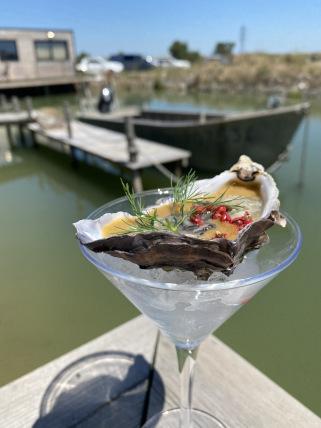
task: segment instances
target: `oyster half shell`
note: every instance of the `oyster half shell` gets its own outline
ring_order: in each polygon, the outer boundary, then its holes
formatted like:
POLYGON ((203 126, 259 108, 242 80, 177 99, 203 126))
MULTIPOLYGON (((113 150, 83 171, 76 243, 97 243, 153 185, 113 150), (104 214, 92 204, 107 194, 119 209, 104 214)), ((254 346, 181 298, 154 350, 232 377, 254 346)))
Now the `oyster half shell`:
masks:
POLYGON ((280 203, 278 197, 279 193, 273 178, 266 172, 262 166, 254 162, 248 157, 243 155, 231 169, 209 179, 197 181, 194 185, 197 191, 206 194, 214 193, 231 181, 239 181, 245 186, 257 183, 260 189, 261 201, 261 213, 259 218, 242 229, 234 240, 223 238, 207 240, 188 235, 159 231, 132 234, 116 235, 105 238, 102 233, 102 228, 117 217, 131 216, 127 213, 108 213, 95 220, 81 220, 74 224, 80 242, 94 252, 103 252, 132 262, 143 268, 177 268, 194 272, 198 279, 206 280, 215 271, 220 271, 228 275, 232 273, 237 264, 241 262, 246 252, 258 248, 267 241, 266 230, 275 224, 285 226, 285 219, 280 215, 279 210, 280 203))

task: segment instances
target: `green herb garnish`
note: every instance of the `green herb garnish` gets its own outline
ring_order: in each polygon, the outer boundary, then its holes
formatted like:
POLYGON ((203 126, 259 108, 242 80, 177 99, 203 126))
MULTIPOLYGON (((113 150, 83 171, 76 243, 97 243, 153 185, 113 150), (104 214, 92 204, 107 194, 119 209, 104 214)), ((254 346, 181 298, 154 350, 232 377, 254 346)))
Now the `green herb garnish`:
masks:
POLYGON ((120 234, 129 233, 143 233, 155 231, 165 231, 174 233, 178 233, 183 223, 193 215, 194 210, 193 206, 198 205, 204 205, 212 207, 218 206, 223 204, 233 210, 238 210, 243 208, 241 203, 242 197, 234 197, 230 199, 224 200, 224 196, 228 188, 213 201, 209 194, 200 193, 195 186, 197 178, 195 172, 191 170, 186 176, 180 178, 174 186, 171 182, 171 191, 173 199, 172 215, 168 217, 158 217, 156 208, 152 209, 145 208, 142 202, 141 198, 137 197, 129 185, 121 180, 122 186, 131 208, 133 217, 135 215, 135 223, 131 224, 129 221, 123 220, 126 225, 126 229, 120 229, 120 234), (193 205, 188 212, 185 209, 186 204, 191 204, 193 205))

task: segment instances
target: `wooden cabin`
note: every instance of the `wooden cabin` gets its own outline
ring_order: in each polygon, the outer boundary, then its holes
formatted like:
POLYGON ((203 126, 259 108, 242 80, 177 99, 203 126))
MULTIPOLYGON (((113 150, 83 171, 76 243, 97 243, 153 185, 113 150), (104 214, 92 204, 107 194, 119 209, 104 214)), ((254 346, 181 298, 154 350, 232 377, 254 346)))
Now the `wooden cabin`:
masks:
POLYGON ((0 28, 0 91, 3 89, 11 89, 36 86, 46 86, 75 83, 75 55, 74 36, 72 30, 40 29, 26 29, 0 28))

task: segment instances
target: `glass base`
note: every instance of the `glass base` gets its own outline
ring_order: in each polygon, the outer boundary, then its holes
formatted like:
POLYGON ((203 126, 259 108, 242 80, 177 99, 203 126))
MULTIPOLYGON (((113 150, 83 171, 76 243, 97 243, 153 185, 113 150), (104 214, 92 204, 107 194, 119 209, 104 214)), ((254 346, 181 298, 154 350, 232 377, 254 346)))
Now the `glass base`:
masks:
POLYGON ((172 410, 166 411, 155 415, 144 424, 142 428, 228 428, 223 423, 213 416, 205 412, 196 409, 192 409, 191 414, 191 423, 187 426, 181 426, 180 421, 180 409, 174 409, 172 410))

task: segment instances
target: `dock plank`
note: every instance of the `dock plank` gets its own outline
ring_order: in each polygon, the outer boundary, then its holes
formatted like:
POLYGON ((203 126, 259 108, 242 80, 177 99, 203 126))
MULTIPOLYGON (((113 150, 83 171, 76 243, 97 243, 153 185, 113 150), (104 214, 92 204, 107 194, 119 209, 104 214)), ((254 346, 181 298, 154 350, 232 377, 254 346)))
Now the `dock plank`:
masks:
POLYGON ((41 135, 54 141, 60 142, 68 146, 76 148, 90 154, 127 168, 132 171, 139 170, 152 166, 185 160, 188 160, 191 153, 185 150, 138 138, 134 140, 138 150, 137 162, 129 162, 127 148, 127 141, 124 134, 89 125, 75 120, 71 122, 73 137, 69 138, 64 128, 48 129, 41 129, 38 124, 33 124, 29 125, 29 129, 37 134, 41 135))
MULTIPOLYGON (((140 428, 147 395, 149 405, 146 412, 147 418, 160 411, 178 406, 179 388, 177 367, 174 346, 161 336, 158 344, 156 359, 154 355, 157 332, 151 322, 141 316, 65 355, 0 389, 0 428, 7 428, 106 428, 140 428), (101 388, 101 380, 90 357, 113 351, 115 354, 132 353, 137 358, 144 359, 149 367, 154 364, 153 378, 148 376, 144 364, 134 364, 131 373, 134 377, 128 376, 118 384, 118 389, 113 398, 106 399, 106 388, 112 380, 105 381, 101 388), (93 367, 92 379, 95 383, 85 382, 82 389, 76 388, 73 394, 68 393, 73 372, 71 368, 83 361, 89 361, 88 367, 93 367), (49 405, 53 406, 51 412, 43 412, 49 405), (151 378, 151 389, 147 387, 151 378)), ((217 416, 230 428, 287 428, 292 426, 298 428, 321 428, 321 419, 227 346, 215 337, 209 337, 201 347, 196 371, 194 401, 194 406, 217 416)), ((86 378, 80 363, 78 375, 86 378)))
POLYGON ((0 389, 0 428, 63 428, 76 425, 83 428, 96 427, 118 427, 139 428, 144 407, 145 398, 157 334, 155 327, 143 317, 139 317, 43 366, 0 389), (113 371, 113 377, 101 377, 101 372, 97 370, 101 361, 100 356, 109 358, 114 355, 116 360, 120 358, 125 359, 132 355, 135 359, 134 370, 121 381, 116 384, 113 378, 117 377, 121 378, 124 374, 122 370, 115 369, 112 362, 110 367, 113 371), (83 376, 82 382, 75 387, 70 380, 76 378, 83 376), (92 367, 91 378, 85 375, 88 368, 92 367), (109 389, 113 385, 113 395, 109 389))
MULTIPOLYGON (((231 428, 288 428, 292 426, 296 428, 321 428, 321 419, 275 383, 221 341, 213 336, 206 340, 201 346, 196 367, 193 401, 193 406, 214 415, 231 428)), ((156 377, 152 384, 148 417, 153 416, 157 411, 157 404, 160 399, 164 400, 164 410, 179 407, 179 384, 178 371, 174 346, 165 338, 161 336, 158 346, 158 351, 155 363, 155 367, 166 386, 165 399, 161 397, 163 393, 156 377)))
POLYGON ((0 115, 0 126, 11 125, 21 125, 29 123, 35 120, 37 116, 35 112, 32 113, 30 118, 29 113, 25 111, 22 111, 18 112, 1 112, 0 115))

